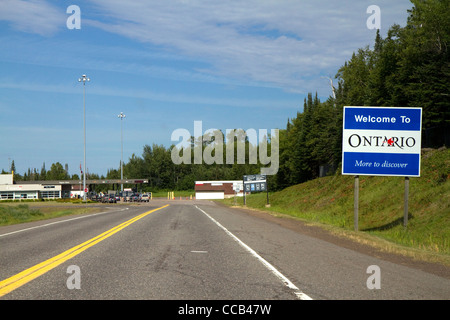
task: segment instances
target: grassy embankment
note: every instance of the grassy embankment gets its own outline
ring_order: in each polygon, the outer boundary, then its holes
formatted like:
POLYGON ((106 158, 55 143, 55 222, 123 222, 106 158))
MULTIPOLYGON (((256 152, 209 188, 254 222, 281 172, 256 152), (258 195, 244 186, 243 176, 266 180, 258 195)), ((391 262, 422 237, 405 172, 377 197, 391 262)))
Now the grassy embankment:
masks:
MULTIPOLYGON (((409 209, 409 218, 407 228, 403 227, 404 197, 404 177, 378 177, 360 176, 359 207, 359 232, 354 231, 353 211, 354 201, 354 176, 336 175, 317 179, 287 188, 279 192, 269 193, 270 208, 266 208, 266 193, 254 194, 247 197, 247 207, 264 210, 276 215, 285 215, 324 227, 341 236, 350 237, 360 242, 376 246, 385 251, 405 254, 423 260, 440 262, 450 266, 450 149, 441 149, 423 152, 421 166, 421 178, 410 178, 409 209)), ((229 205, 234 205, 234 198, 223 201, 229 205)), ((238 198, 238 205, 243 205, 243 198, 238 198)))

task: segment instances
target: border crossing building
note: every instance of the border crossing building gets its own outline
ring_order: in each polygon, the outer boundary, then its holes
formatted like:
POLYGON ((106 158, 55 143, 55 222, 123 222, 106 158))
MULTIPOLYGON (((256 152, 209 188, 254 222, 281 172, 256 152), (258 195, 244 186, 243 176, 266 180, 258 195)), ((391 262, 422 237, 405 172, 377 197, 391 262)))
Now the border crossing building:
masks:
POLYGON ((243 196, 243 180, 229 180, 225 181, 195 181, 195 199, 220 199, 229 198, 235 196, 243 196))
POLYGON ((44 185, 35 183, 31 184, 14 183, 13 178, 13 174, 0 174, 0 200, 8 200, 31 199, 50 199, 61 198, 62 185, 44 185))
MULTIPOLYGON (((14 181, 13 174, 0 174, 0 200, 13 200, 36 199, 50 199, 71 198, 84 195, 82 188, 82 180, 53 180, 31 181, 14 181)), ((99 179, 95 180, 86 180, 86 185, 88 190, 92 190, 94 185, 103 184, 111 185, 130 184, 136 184, 148 183, 148 179, 99 179)))

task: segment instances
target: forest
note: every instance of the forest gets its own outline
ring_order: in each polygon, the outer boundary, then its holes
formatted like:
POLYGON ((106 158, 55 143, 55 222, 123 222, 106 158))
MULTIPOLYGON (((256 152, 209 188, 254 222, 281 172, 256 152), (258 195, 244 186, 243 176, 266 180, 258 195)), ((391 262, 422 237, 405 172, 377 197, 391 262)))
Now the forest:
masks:
MULTIPOLYGON (((270 191, 280 190, 324 175, 338 174, 340 170, 342 139, 342 115, 344 106, 372 106, 423 107, 422 148, 436 148, 449 145, 450 117, 449 89, 450 81, 450 64, 449 47, 450 21, 448 17, 450 0, 412 0, 413 7, 409 11, 406 27, 392 25, 383 40, 378 29, 373 45, 357 49, 349 59, 343 63, 332 80, 332 95, 325 101, 320 101, 316 93, 309 93, 292 118, 287 119, 286 128, 279 128, 279 168, 276 174, 268 178, 270 191)), ((250 147, 258 149, 260 145, 253 145, 246 139, 246 164, 231 163, 215 164, 174 164, 171 158, 172 146, 167 148, 161 145, 144 145, 141 156, 133 154, 124 165, 124 177, 135 178, 149 178, 149 184, 143 188, 149 191, 165 189, 178 190, 194 189, 195 180, 241 180, 244 174, 258 174, 263 166, 260 162, 250 164, 248 151, 250 147)), ((15 180, 78 179, 78 175, 69 176, 62 164, 56 162, 47 171, 44 164, 41 170, 30 169, 22 175, 16 174, 15 180)), ((107 177, 100 177, 94 173, 89 175, 88 179, 105 178, 120 178, 120 168, 108 170, 107 177)), ((204 150, 212 141, 195 141, 192 137, 192 146, 200 143, 204 150)))

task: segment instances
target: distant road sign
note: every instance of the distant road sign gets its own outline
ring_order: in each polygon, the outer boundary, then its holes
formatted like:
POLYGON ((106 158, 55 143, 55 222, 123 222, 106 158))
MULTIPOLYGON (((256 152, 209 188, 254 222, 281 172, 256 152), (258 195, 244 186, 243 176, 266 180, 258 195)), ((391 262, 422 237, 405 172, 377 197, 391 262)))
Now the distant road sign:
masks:
POLYGON ((347 175, 401 176, 420 177, 420 163, 422 116, 422 108, 363 107, 349 107, 344 107, 343 126, 342 169, 342 174, 347 175))
POLYGON ((267 186, 266 175, 262 175, 258 174, 259 175, 244 175, 243 179, 244 187, 244 191, 247 192, 258 192, 265 191, 267 190, 267 186))
POLYGON ((243 189, 243 183, 241 182, 233 182, 233 190, 238 193, 243 189))

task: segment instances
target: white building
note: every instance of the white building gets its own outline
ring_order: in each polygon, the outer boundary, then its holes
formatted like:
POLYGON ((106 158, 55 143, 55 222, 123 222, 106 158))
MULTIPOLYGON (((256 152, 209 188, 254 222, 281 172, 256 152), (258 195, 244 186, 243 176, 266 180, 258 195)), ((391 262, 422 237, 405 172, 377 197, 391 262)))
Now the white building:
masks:
POLYGON ((31 199, 50 199, 61 198, 61 194, 62 186, 60 185, 25 184, 14 184, 13 179, 13 174, 0 174, 0 200, 8 200, 31 199))
POLYGON ((243 180, 231 180, 227 181, 195 181, 195 195, 196 199, 222 199, 232 197, 235 195, 239 196, 243 196, 243 180))
MULTIPOLYGON (((84 193, 81 180, 55 180, 33 181, 13 181, 13 174, 0 174, 0 200, 38 199, 51 199, 68 198, 80 196, 83 197, 84 193)), ((93 186, 101 184, 108 185, 117 186, 116 190, 118 190, 120 184, 132 184, 136 185, 141 184, 148 183, 148 179, 99 179, 95 180, 86 180, 86 192, 94 189, 93 186)))

